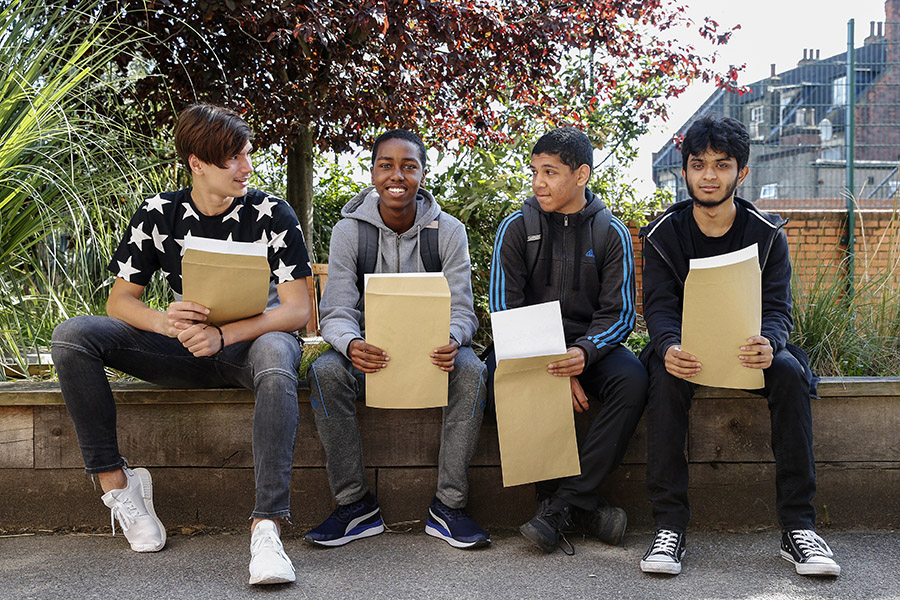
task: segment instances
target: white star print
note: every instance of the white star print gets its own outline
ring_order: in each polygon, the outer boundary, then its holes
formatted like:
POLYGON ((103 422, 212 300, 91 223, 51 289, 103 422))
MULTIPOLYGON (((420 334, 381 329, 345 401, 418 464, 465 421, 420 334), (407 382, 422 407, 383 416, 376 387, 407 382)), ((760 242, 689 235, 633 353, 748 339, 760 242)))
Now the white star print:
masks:
POLYGON ((124 263, 121 261, 117 261, 120 270, 119 271, 118 276, 125 280, 131 282, 130 277, 135 274, 140 272, 140 269, 134 268, 131 263, 133 257, 129 257, 124 263))
POLYGON ((261 233, 261 238, 255 242, 258 243, 269 245, 269 241, 267 237, 267 233, 264 229, 261 233))
POLYGON ((296 265, 285 265, 283 260, 279 260, 279 268, 274 270, 273 272, 279 279, 278 284, 293 280, 292 272, 296 265))
POLYGON ((187 231, 183 239, 175 239, 174 241, 181 247, 180 254, 182 256, 184 255, 185 247, 185 242, 192 237, 191 232, 187 231))
POLYGON ((258 211, 257 221, 261 220, 263 216, 267 216, 271 218, 272 214, 271 210, 276 204, 275 202, 271 202, 270 196, 266 196, 260 203, 252 206, 258 211))
POLYGON ((154 245, 160 253, 164 253, 163 243, 169 236, 165 234, 160 234, 158 227, 155 223, 152 232, 152 237, 154 245))
POLYGON ((287 230, 273 235, 273 237, 269 240, 268 245, 272 248, 277 250, 279 248, 288 247, 284 240, 287 230))
POLYGON ((131 227, 131 234, 129 243, 136 245, 139 250, 141 249, 143 241, 151 238, 143 231, 142 227, 131 227))
POLYGON ((148 213, 153 210, 156 210, 162 214, 163 210, 162 206, 171 202, 172 201, 162 198, 158 193, 155 197, 150 198, 145 201, 145 209, 148 213))
POLYGON ((239 212, 243 205, 241 204, 236 204, 235 208, 227 215, 222 219, 223 223, 228 220, 235 220, 236 222, 240 222, 239 212))
POLYGON ((187 220, 189 218, 193 218, 199 221, 199 218, 193 210, 189 203, 184 203, 183 205, 185 210, 185 214, 183 216, 183 220, 187 220))

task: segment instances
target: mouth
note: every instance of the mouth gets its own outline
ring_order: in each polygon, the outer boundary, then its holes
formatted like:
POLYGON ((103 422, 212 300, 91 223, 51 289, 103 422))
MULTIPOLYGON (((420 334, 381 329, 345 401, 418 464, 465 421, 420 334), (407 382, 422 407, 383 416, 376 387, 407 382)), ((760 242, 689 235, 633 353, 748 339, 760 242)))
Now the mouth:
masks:
POLYGON ((389 186, 384 189, 388 192, 393 195, 400 195, 404 194, 407 190, 407 188, 400 186, 389 186))
POLYGON ((247 177, 243 178, 238 178, 233 180, 238 184, 242 186, 246 186, 248 183, 249 179, 250 178, 247 177))

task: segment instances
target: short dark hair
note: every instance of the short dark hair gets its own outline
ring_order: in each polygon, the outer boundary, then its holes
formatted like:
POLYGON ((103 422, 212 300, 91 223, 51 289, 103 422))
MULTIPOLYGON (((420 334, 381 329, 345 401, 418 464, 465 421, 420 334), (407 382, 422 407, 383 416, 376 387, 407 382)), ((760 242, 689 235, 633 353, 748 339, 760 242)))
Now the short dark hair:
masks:
POLYGON ((582 131, 570 126, 553 129, 541 136, 532 150, 532 155, 543 154, 556 155, 562 163, 568 166, 574 171, 585 164, 593 171, 593 146, 589 138, 582 131))
POLYGON ((188 159, 193 154, 203 162, 224 168, 228 158, 240 153, 248 141, 253 139, 252 131, 245 121, 233 110, 211 104, 197 103, 189 106, 180 113, 175 130, 175 143, 176 151, 183 164, 190 170, 188 159))
POLYGON ((392 129, 381 134, 376 138, 373 144, 371 161, 374 166, 376 160, 377 152, 380 144, 391 139, 400 139, 410 142, 416 146, 419 152, 420 163, 424 170, 426 166, 427 156, 426 148, 421 138, 414 133, 403 129, 392 129))
POLYGON ((746 127, 739 121, 729 117, 722 117, 714 115, 706 115, 692 124, 686 133, 681 148, 683 163, 683 169, 687 170, 689 156, 699 156, 703 154, 709 149, 727 154, 727 156, 736 159, 739 171, 748 165, 750 153, 750 139, 746 127))

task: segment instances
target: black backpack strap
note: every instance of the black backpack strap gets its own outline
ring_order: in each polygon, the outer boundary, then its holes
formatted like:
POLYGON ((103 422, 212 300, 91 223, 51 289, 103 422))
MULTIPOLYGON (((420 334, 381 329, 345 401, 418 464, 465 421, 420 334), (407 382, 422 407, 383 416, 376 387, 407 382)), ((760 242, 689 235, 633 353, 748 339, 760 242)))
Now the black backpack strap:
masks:
POLYGON ((357 276, 357 287, 359 291, 360 299, 360 304, 362 304, 364 295, 364 275, 370 273, 374 273, 378 255, 379 232, 373 224, 357 219, 358 233, 357 276))
POLYGON ((525 260, 526 270, 526 279, 530 278, 536 265, 540 250, 542 234, 542 220, 538 210, 526 203, 522 207, 522 211, 526 232, 525 260))
POLYGON ((603 275, 602 271, 605 260, 606 245, 609 228, 612 216, 611 212, 608 207, 604 207, 602 210, 595 214, 592 220, 592 246, 594 254, 594 259, 598 274, 602 286, 603 275))
POLYGON ((435 219, 420 232, 420 256, 426 272, 442 272, 442 261, 440 255, 438 241, 440 212, 435 219))

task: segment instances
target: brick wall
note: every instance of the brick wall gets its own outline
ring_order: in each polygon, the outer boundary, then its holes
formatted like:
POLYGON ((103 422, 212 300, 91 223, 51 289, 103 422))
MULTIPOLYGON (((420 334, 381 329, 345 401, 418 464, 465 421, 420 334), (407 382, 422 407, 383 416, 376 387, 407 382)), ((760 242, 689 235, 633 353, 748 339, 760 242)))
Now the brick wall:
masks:
MULTIPOLYGON (((801 285, 814 283, 821 272, 837 274, 846 253, 842 240, 845 228, 846 212, 841 210, 796 209, 779 211, 780 215, 789 221, 785 228, 788 239, 795 276, 799 278, 801 285)), ((855 270, 858 277, 873 276, 890 271, 898 273, 895 282, 900 281, 900 217, 892 210, 865 209, 856 212, 855 270)), ((636 253, 638 298, 640 303, 642 285, 641 262, 641 245, 637 235, 637 228, 632 224, 630 228, 636 253)))

